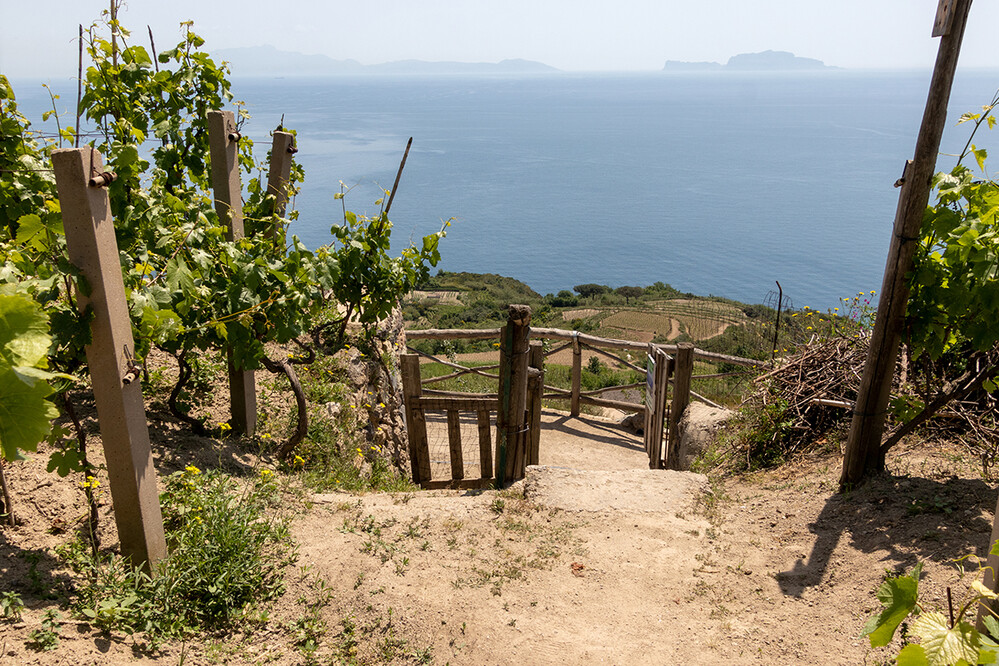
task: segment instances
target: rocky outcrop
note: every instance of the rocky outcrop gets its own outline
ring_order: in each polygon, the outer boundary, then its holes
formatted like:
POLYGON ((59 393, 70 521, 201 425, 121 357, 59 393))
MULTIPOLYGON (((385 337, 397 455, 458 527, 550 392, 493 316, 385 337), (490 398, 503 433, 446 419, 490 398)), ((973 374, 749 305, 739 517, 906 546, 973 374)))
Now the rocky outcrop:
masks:
POLYGON ((689 469, 692 462, 707 450, 714 441, 719 429, 737 414, 732 410, 711 407, 702 403, 694 401, 690 403, 684 412, 679 425, 679 444, 680 468, 684 470, 689 469))

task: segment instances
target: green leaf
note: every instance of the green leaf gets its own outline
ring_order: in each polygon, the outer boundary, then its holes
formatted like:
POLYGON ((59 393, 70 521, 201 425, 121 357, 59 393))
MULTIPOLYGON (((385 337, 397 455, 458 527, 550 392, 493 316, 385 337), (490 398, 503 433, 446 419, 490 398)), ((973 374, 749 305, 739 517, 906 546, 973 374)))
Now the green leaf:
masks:
POLYGON ((929 666, 924 648, 918 644, 908 644, 898 654, 896 661, 896 666, 929 666))
POLYGON ((44 250, 45 228, 40 217, 34 214, 22 215, 17 221, 17 227, 16 242, 22 245, 26 245, 35 250, 44 250))
POLYGON ((12 368, 0 372, 0 451, 7 460, 16 459, 18 450, 34 451, 38 443, 45 438, 50 428, 50 421, 58 416, 58 411, 46 398, 51 392, 51 388, 44 381, 36 381, 29 385, 19 380, 12 368))
POLYGON ((48 331, 48 323, 39 306, 30 298, 20 295, 0 295, 0 362, 10 366, 34 366, 45 367, 45 361, 51 341, 48 331))
POLYGON ((920 638, 928 666, 954 666, 962 659, 971 664, 977 663, 980 641, 979 633, 969 623, 961 622, 951 629, 946 617, 938 611, 922 612, 912 623, 911 628, 912 633, 920 638))
POLYGON ((898 626, 912 611, 915 607, 918 594, 918 580, 921 570, 922 563, 917 563, 910 575, 891 578, 882 583, 877 592, 877 597, 885 607, 879 615, 870 619, 865 626, 861 635, 868 635, 872 648, 886 645, 891 641, 898 626))
POLYGON ((80 453, 76 450, 68 449, 52 451, 46 470, 50 473, 54 471, 61 477, 66 477, 71 473, 83 470, 82 459, 80 453))
POLYGON ((970 151, 974 157, 980 169, 984 172, 985 166, 985 161, 987 157, 987 152, 985 148, 980 149, 976 148, 976 147, 973 143, 970 147, 970 151))

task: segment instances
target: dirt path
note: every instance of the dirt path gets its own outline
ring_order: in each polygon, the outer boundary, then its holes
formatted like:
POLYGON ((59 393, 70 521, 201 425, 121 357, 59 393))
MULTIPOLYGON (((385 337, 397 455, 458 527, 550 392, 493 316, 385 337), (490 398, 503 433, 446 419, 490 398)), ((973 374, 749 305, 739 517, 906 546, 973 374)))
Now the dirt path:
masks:
POLYGON ((839 455, 827 454, 781 473, 733 481, 712 493, 702 476, 649 471, 640 440, 597 418, 577 419, 546 413, 541 452, 544 469, 531 469, 526 486, 528 503, 511 498, 510 492, 420 494, 407 500, 370 495, 338 509, 338 498, 325 498, 296 530, 303 542, 303 561, 333 579, 336 588, 364 578, 359 590, 378 590, 377 604, 403 610, 417 643, 428 645, 437 663, 472 664, 861 663, 876 656, 858 635, 877 605, 873 592, 887 569, 910 567, 919 559, 927 561, 925 586, 938 598, 958 577, 946 560, 969 553, 984 554, 996 494, 988 483, 951 476, 953 462, 941 457, 923 463, 930 479, 892 479, 848 496, 834 495, 839 455), (325 540, 313 538, 323 526, 358 519, 362 514, 403 525, 424 524, 428 549, 408 548, 410 569, 399 575, 391 561, 357 555, 366 542, 363 534, 328 531, 325 540), (960 517, 945 513, 912 514, 911 503, 943 498, 963 506, 960 517))
MULTIPOLYGON (((154 658, 133 653, 128 637, 102 634, 77 621, 65 621, 59 649, 38 654, 23 646, 51 602, 33 601, 20 624, 0 621, 0 664, 305 664, 301 638, 314 630, 318 645, 312 663, 531 664, 880 664, 888 653, 871 651, 858 633, 878 605, 873 593, 885 573, 925 561, 923 588, 931 604, 945 604, 945 586, 954 586, 956 596, 980 576, 971 560, 964 563, 970 573, 962 583, 951 560, 966 554, 984 555, 997 494, 962 450, 900 450, 888 460, 893 475, 847 495, 834 494, 841 457, 837 450, 817 455, 777 471, 734 479, 712 487, 699 475, 649 471, 640 439, 601 419, 545 413, 540 468, 531 468, 526 483, 506 491, 350 495, 343 493, 311 496, 311 507, 292 524, 300 558, 288 575, 288 592, 246 634, 214 637, 207 641, 168 645, 154 658)), ((1 535, 2 590, 26 576, 29 564, 18 552, 28 526, 1 535)), ((64 539, 47 533, 41 520, 36 535, 24 542, 39 552, 64 539)), ((34 490, 39 502, 60 501, 47 485, 34 490)))

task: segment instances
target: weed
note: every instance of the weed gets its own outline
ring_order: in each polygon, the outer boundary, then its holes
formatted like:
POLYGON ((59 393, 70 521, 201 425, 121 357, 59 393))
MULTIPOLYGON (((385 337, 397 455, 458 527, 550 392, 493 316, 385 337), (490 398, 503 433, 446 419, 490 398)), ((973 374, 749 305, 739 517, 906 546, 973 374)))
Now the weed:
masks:
POLYGON ((41 628, 33 630, 29 633, 29 644, 35 651, 51 651, 56 649, 59 644, 59 629, 61 625, 61 617, 59 613, 51 609, 45 613, 41 622, 41 628))
POLYGON ((15 622, 20 621, 22 617, 22 612, 25 606, 21 597, 16 593, 12 591, 0 593, 0 617, 15 622))
POLYGON ((101 629, 147 634, 155 643, 163 637, 182 636, 195 629, 223 627, 244 619, 251 604, 276 598, 284 589, 282 571, 294 558, 285 521, 270 517, 266 510, 275 502, 277 487, 271 472, 265 470, 241 491, 233 479, 215 471, 203 474, 194 465, 165 479, 166 490, 161 501, 171 555, 160 562, 153 578, 117 556, 94 557, 82 542, 75 542, 59 551, 75 570, 86 575, 73 602, 74 611, 101 629))

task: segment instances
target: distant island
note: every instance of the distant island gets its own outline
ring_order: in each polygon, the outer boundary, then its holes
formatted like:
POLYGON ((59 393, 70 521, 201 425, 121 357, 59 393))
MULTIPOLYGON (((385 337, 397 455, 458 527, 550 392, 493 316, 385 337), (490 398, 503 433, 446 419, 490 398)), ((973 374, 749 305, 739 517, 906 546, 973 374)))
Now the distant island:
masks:
POLYGON ((804 70, 839 69, 825 65, 821 60, 796 56, 791 52, 767 50, 762 52, 740 54, 733 56, 723 65, 717 62, 694 62, 667 60, 662 71, 797 71, 804 70))
POLYGON ((308 55, 296 52, 282 51, 272 46, 262 46, 222 49, 217 51, 218 56, 231 64, 235 73, 242 76, 279 76, 286 77, 355 74, 393 74, 397 75, 416 74, 531 73, 555 72, 559 70, 543 63, 520 59, 507 59, 496 63, 434 62, 415 60, 404 60, 371 65, 364 65, 353 59, 337 60, 324 55, 308 55))

